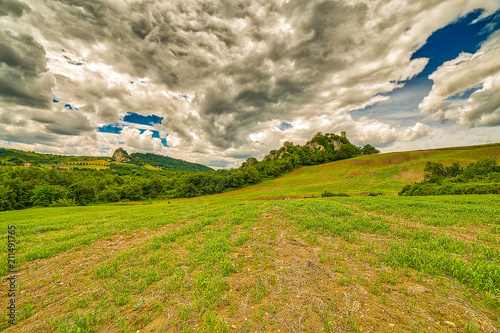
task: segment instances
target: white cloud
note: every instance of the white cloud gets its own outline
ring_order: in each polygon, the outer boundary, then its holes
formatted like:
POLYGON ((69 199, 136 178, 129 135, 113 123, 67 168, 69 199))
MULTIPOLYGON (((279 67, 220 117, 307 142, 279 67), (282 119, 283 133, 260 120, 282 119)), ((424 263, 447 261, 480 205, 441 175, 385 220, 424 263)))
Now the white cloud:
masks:
POLYGON ((500 125, 499 109, 500 105, 499 91, 500 73, 500 31, 497 31, 485 42, 475 54, 463 53, 456 59, 446 62, 428 77, 434 82, 431 92, 419 105, 419 111, 429 114, 430 119, 437 119, 441 120, 453 118, 459 118, 460 124, 471 126, 491 126, 500 125), (453 108, 446 105, 445 100, 457 94, 482 85, 481 89, 473 93, 463 107, 453 108))
POLYGON ((160 139, 156 138, 153 138, 153 132, 149 130, 145 130, 142 134, 140 130, 132 128, 125 126, 120 135, 120 140, 124 142, 127 146, 135 149, 156 152, 162 152, 163 146, 160 139))
MULTIPOLYGON (((11 78, 24 78, 23 86, 7 96, 6 90, 0 91, 0 139, 53 148, 55 152, 96 152, 103 148, 117 148, 120 142, 125 142, 125 149, 157 152, 201 163, 223 160, 238 166, 243 155, 262 156, 285 140, 303 143, 318 131, 335 132, 346 130, 355 143, 389 144, 393 142, 407 142, 425 137, 429 127, 421 123, 399 129, 377 119, 352 120, 349 112, 389 99, 386 94, 403 85, 399 81, 410 79, 422 71, 428 59, 411 59, 413 52, 423 45, 431 34, 474 9, 483 8, 490 14, 500 8, 497 0, 464 0, 418 1, 413 0, 335 1, 270 0, 225 2, 216 0, 135 1, 72 1, 26 0, 27 7, 11 1, 15 6, 0 21, 0 30, 10 29, 18 35, 5 32, 3 42, 18 53, 19 69, 0 59, 0 74, 8 72, 11 78), (151 127, 167 137, 170 148, 166 148, 143 126, 126 126, 120 135, 96 132, 97 127, 118 122, 128 112, 165 117, 162 122, 151 127), (29 89, 33 98, 21 106, 19 102, 29 89), (276 129, 283 120, 294 126, 284 131, 276 129), (67 112, 59 106, 67 103, 79 109, 67 112), (32 76, 23 75, 22 68, 37 72, 32 76), (50 103, 53 94, 60 100, 59 105, 50 103), (141 134, 139 128, 147 130, 141 134)), ((434 78, 436 87, 421 108, 427 113, 439 107, 453 90, 452 81, 460 82, 460 71, 471 81, 470 72, 478 70, 477 81, 484 88, 471 96, 468 105, 456 112, 464 124, 488 125, 497 124, 497 111, 492 111, 498 80, 487 75, 493 71, 497 49, 485 44, 482 48, 484 54, 466 55, 470 68, 455 62, 451 74, 439 69, 434 78)))
POLYGON ((385 144, 397 141, 402 142, 407 142, 416 140, 425 137, 429 132, 429 126, 418 122, 413 127, 399 128, 395 128, 388 125, 388 124, 377 121, 362 120, 355 124, 355 139, 362 143, 368 143, 377 145, 385 144))

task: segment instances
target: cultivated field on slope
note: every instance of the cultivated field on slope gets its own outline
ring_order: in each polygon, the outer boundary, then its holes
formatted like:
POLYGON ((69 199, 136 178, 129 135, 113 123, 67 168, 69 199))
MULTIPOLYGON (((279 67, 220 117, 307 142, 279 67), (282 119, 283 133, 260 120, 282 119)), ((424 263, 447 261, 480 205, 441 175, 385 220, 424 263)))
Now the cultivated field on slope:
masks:
MULTIPOLYGON (((5 332, 264 332, 496 332, 500 326, 500 196, 484 195, 425 197, 375 197, 323 198, 287 200, 240 200, 226 195, 190 199, 80 207, 31 209, 0 213, 1 243, 6 244, 7 225, 17 225, 17 258, 21 263, 16 282, 19 294, 17 298, 18 324, 9 327, 5 316, 0 325, 5 332)), ((3 278, 0 307, 6 310, 8 282, 3 278)), ((2 266, 2 277, 7 275, 6 267, 2 266)), ((6 254, 0 260, 5 266, 6 254)))
POLYGON ((263 199, 284 197, 299 198, 310 196, 320 196, 322 192, 326 190, 336 193, 347 193, 353 195, 376 193, 383 193, 387 195, 396 195, 404 185, 423 180, 425 165, 428 161, 442 163, 447 166, 453 162, 457 162, 464 166, 486 157, 495 157, 500 164, 500 144, 417 151, 390 153, 385 154, 364 156, 313 166, 303 167, 281 177, 227 193, 224 195, 241 198, 259 198, 263 199))

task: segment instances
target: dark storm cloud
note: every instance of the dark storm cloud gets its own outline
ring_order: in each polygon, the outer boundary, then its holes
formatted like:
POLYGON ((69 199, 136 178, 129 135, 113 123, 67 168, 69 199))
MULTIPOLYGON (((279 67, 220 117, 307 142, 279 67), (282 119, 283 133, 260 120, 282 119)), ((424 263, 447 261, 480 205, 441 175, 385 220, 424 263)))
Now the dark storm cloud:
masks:
POLYGON ((58 141, 57 136, 46 133, 38 132, 31 132, 23 131, 15 133, 11 134, 10 133, 4 134, 0 134, 0 139, 7 141, 23 143, 28 144, 41 144, 56 145, 58 141))
MULTIPOLYGON (((328 126, 343 126, 368 141, 380 131, 388 132, 383 142, 402 139, 395 129, 376 121, 369 135, 361 131, 347 112, 375 103, 383 94, 400 86, 398 82, 406 80, 417 74, 425 67, 426 59, 411 60, 412 53, 426 42, 428 35, 476 7, 497 8, 493 0, 444 0, 346 1, 216 0, 130 1, 108 0, 25 0, 29 6, 20 11, 10 10, 6 19, 15 33, 3 31, 0 42, 6 51, 0 54, 1 103, 37 106, 54 113, 55 118, 46 113, 33 114, 32 121, 45 131, 65 136, 87 134, 91 129, 115 123, 128 112, 164 117, 156 129, 169 132, 169 143, 181 149, 237 157, 252 149, 269 150, 260 140, 275 141, 293 132, 305 139, 328 119, 328 126), (78 107, 79 111, 63 112, 51 103, 53 95, 64 104, 78 107), (277 127, 284 122, 293 125, 283 132, 277 127), (36 36, 41 45, 29 36, 36 36)), ((133 130, 126 130, 124 136, 137 147, 148 147, 145 137, 133 130)), ((411 138, 425 134, 425 128, 418 125, 405 136, 411 138)), ((20 1, 8 0, 20 8, 20 1)))
MULTIPOLYGON (((204 128, 210 139, 216 146, 227 148, 241 143, 255 127, 251 125, 257 121, 262 122, 277 118, 288 117, 292 118, 301 112, 304 105, 316 102, 317 97, 327 76, 352 64, 346 54, 353 53, 362 49, 368 36, 359 31, 366 18, 367 6, 362 4, 354 6, 333 2, 307 3, 300 1, 290 1, 278 10, 286 17, 286 22, 294 27, 295 33, 260 32, 261 39, 271 41, 257 54, 253 53, 225 67, 224 71, 225 75, 207 91, 201 103, 201 112, 206 121, 204 128), (232 120, 227 126, 218 126, 225 118, 232 120), (236 88, 231 88, 231 82, 236 82, 236 88), (229 77, 233 81, 226 84, 229 77)), ((318 112, 324 111, 318 106, 318 112)), ((359 100, 367 100, 364 96, 359 100)))
POLYGON ((43 108, 49 107, 51 90, 55 82, 46 65, 45 58, 45 51, 41 44, 36 41, 32 36, 23 33, 17 34, 5 30, 0 32, 0 94, 5 102, 43 108))
POLYGON ((57 111, 53 112, 32 112, 30 119, 44 125, 48 132, 63 135, 78 135, 83 132, 93 131, 95 128, 90 123, 87 117, 80 112, 72 111, 57 111))
POLYGON ((14 0, 2 0, 0 4, 0 16, 3 16, 10 15, 17 18, 30 11, 30 7, 25 3, 20 1, 14 0))

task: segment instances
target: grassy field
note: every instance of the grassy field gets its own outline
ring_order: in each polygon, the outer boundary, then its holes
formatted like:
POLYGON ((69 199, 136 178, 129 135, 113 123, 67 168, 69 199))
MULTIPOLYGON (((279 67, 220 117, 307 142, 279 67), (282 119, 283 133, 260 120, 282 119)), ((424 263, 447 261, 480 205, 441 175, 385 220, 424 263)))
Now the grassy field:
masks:
MULTIPOLYGON (((371 156, 300 169, 281 178, 251 187, 218 195, 189 199, 61 208, 40 208, 0 213, 1 243, 7 245, 7 225, 17 226, 16 259, 21 263, 16 278, 18 296, 16 302, 18 324, 10 326, 5 315, 1 314, 0 328, 8 332, 499 332, 500 325, 500 195, 475 195, 430 197, 364 196, 278 200, 272 198, 291 198, 317 194, 329 187, 339 192, 361 193, 374 191, 392 194, 400 189, 391 184, 407 172, 416 172, 429 159, 468 162, 477 160, 471 150, 442 150, 440 154, 418 152, 371 156), (361 161, 386 177, 374 175, 363 182, 352 179, 353 191, 336 176, 359 172, 352 167, 361 161)), ((5 310, 8 304, 7 255, 3 250, 0 268, 2 279, 0 306, 5 310)))
POLYGON ((227 193, 228 196, 242 198, 278 198, 282 197, 299 198, 310 196, 320 196, 323 191, 327 190, 338 193, 347 193, 353 195, 366 195, 370 193, 383 193, 387 195, 395 195, 406 184, 423 180, 424 167, 427 162, 438 162, 448 166, 453 162, 459 162, 463 167, 485 157, 495 157, 500 164, 500 144, 488 145, 393 153, 365 156, 314 166, 303 167, 281 177, 227 193))

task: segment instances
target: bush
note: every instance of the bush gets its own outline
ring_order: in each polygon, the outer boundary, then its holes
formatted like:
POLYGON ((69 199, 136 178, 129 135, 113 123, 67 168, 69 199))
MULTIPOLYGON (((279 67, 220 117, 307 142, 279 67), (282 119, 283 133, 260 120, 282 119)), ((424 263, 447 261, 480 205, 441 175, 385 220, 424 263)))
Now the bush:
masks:
POLYGON ((120 201, 120 197, 119 195, 114 188, 106 188, 106 189, 100 192, 98 196, 99 201, 104 202, 116 202, 120 201))
POLYGON ((73 199, 67 198, 62 198, 55 201, 49 206, 54 207, 61 207, 76 206, 77 202, 73 199))
POLYGON ((369 144, 368 144, 361 148, 360 153, 364 155, 377 154, 381 153, 380 152, 379 150, 369 144))
POLYGON ((97 197, 97 183, 94 179, 90 179, 85 181, 80 181, 70 186, 69 189, 68 198, 74 199, 78 205, 86 205, 96 201, 97 197))
POLYGON ((49 185, 43 185, 35 187, 32 191, 32 194, 30 198, 30 202, 31 202, 33 206, 40 206, 45 207, 49 206, 52 202, 61 198, 64 196, 64 191, 59 186, 49 185))
POLYGON ((122 187, 121 192, 121 199, 124 200, 137 201, 142 199, 143 195, 142 187, 139 184, 133 183, 126 185, 122 187))
POLYGON ((422 196, 427 195, 448 195, 471 194, 500 194, 500 168, 493 158, 484 158, 475 163, 469 164, 466 168, 462 168, 457 162, 452 163, 448 168, 439 163, 427 162, 425 169, 424 182, 404 186, 398 195, 407 196, 418 195, 422 196))
POLYGON ((349 197, 350 195, 346 193, 333 193, 325 190, 321 195, 321 197, 349 197))
POLYGON ((408 185, 398 194, 404 196, 416 196, 439 195, 453 195, 476 194, 500 194, 500 184, 453 184, 446 184, 441 186, 436 184, 417 183, 413 185, 408 185))

